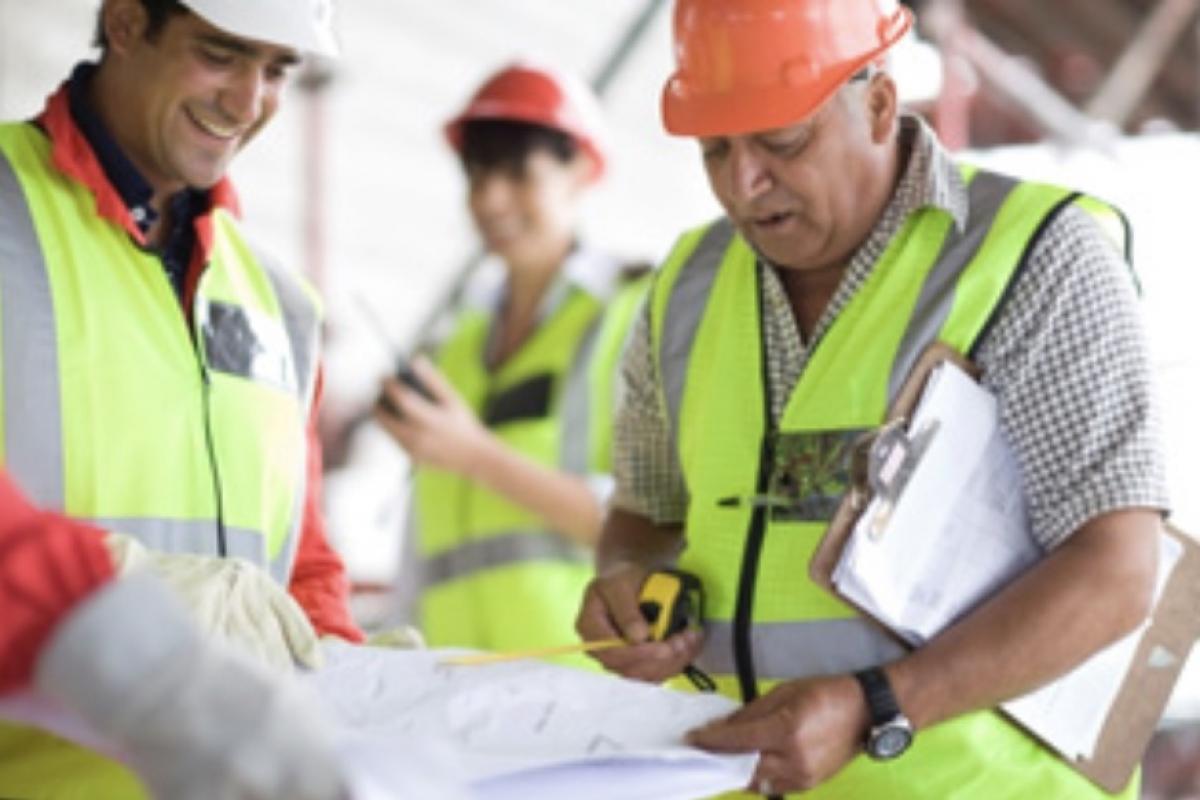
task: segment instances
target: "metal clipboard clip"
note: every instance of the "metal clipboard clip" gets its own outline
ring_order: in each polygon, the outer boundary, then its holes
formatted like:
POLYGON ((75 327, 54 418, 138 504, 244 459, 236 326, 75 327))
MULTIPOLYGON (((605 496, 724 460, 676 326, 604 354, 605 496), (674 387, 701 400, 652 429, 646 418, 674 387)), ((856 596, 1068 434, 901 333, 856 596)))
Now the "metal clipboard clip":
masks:
POLYGON ((852 469, 853 490, 856 509, 862 509, 869 498, 877 499, 879 504, 867 531, 871 539, 878 540, 887 526, 895 506, 917 466, 940 427, 939 420, 927 420, 915 433, 910 434, 905 427, 907 420, 901 418, 891 421, 862 440, 855 448, 852 469))

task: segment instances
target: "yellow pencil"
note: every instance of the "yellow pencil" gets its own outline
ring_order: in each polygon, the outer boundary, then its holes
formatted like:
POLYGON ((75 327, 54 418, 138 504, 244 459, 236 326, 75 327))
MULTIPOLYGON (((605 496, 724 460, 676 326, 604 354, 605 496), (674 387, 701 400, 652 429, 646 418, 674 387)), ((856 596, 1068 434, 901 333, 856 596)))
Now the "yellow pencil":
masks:
POLYGON ((442 664, 454 666, 472 666, 543 657, 580 652, 592 652, 628 645, 625 641, 619 638, 573 643, 564 645, 520 651, 485 653, 477 653, 454 657, 444 660, 442 664))

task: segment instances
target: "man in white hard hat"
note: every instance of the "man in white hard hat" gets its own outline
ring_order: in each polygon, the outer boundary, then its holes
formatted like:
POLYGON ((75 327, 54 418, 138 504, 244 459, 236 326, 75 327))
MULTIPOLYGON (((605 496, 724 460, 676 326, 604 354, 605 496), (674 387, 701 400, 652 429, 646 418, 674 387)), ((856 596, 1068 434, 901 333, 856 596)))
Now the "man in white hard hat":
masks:
MULTIPOLYGON (((274 115, 289 73, 305 54, 335 54, 327 0, 104 0, 98 19, 99 64, 80 64, 35 120, 0 126, 0 373, 4 388, 2 465, 37 505, 89 523, 103 532, 120 574, 144 566, 177 588, 201 624, 275 665, 315 664, 317 635, 361 639, 348 613, 343 564, 326 542, 319 507, 319 453, 312 423, 319 386, 317 301, 305 284, 271 264, 241 233, 234 192, 224 173, 232 159, 274 115)), ((114 762, 36 731, 0 725, 0 795, 10 798, 142 796, 137 779, 114 762)), ((112 711, 121 721, 153 728, 153 719, 171 714, 181 727, 198 718, 214 737, 246 723, 200 702, 184 707, 164 683, 151 682, 112 711)), ((97 686, 143 671, 150 648, 104 646, 128 620, 92 617, 94 629, 83 634, 97 686)), ((258 791, 279 792, 272 741, 233 755, 258 791)), ((304 736, 305 726, 284 726, 279 736, 304 736)))

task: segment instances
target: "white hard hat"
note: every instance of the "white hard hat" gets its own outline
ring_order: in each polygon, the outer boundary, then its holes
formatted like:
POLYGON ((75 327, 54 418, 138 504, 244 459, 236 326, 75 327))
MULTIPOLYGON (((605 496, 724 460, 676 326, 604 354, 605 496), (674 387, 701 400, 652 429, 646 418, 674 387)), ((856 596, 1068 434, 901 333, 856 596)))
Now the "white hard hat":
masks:
POLYGON ((338 55, 338 47, 332 32, 333 0, 180 0, 183 4, 214 26, 237 36, 292 48, 302 52, 331 57, 338 55))

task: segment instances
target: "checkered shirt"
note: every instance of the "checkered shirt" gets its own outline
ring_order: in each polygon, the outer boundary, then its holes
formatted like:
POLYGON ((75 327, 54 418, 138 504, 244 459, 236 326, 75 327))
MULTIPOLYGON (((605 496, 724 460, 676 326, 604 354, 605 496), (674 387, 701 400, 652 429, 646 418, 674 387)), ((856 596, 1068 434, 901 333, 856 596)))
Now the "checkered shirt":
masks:
MULTIPOLYGON (((1035 538, 1048 550, 1058 545, 1087 521, 1110 510, 1134 507, 1168 509, 1159 409, 1153 390, 1147 343, 1129 267, 1087 213, 1071 205, 1043 230, 1024 269, 975 354, 986 385, 998 398, 1003 428, 1023 470, 1035 538)), ((968 194, 955 165, 925 124, 914 116, 901 118, 901 143, 911 153, 903 175, 882 217, 850 260, 840 284, 807 343, 801 339, 783 284, 773 269, 762 270, 765 356, 770 375, 772 416, 777 422, 812 350, 865 281, 881 255, 910 214, 926 206, 947 210, 961 228, 968 217, 968 194)), ((666 403, 655 371, 648 303, 633 329, 620 369, 614 439, 615 506, 665 524, 681 523, 687 514, 687 492, 665 414, 666 403)))

